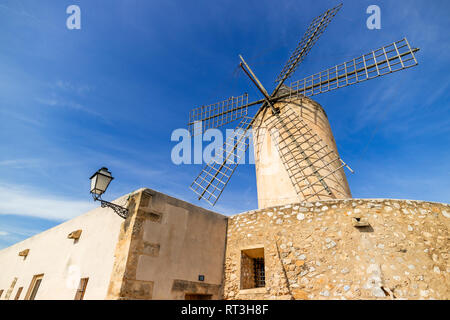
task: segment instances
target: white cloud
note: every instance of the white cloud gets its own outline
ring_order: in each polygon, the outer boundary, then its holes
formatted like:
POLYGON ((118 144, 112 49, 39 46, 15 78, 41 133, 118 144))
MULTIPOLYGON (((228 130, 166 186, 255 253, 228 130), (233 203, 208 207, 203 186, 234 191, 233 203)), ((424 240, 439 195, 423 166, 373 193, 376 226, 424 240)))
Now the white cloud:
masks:
POLYGON ((0 8, 8 11, 11 13, 18 15, 24 16, 28 18, 31 18, 36 20, 36 17, 33 15, 27 12, 22 8, 20 11, 3 4, 0 4, 0 8))
POLYGON ((85 112, 95 116, 102 117, 103 119, 102 115, 80 104, 75 102, 62 99, 54 98, 46 99, 36 98, 37 102, 41 103, 41 104, 54 107, 55 106, 67 107, 68 108, 85 112))
POLYGON ((41 104, 44 105, 52 107, 61 107, 70 109, 89 114, 89 115, 97 117, 101 119, 107 124, 111 125, 111 121, 107 119, 104 115, 93 110, 93 109, 86 106, 70 100, 60 98, 56 98, 54 97, 52 98, 36 98, 36 101, 41 104))
POLYGON ((94 90, 92 87, 87 85, 80 85, 74 84, 68 81, 66 81, 58 80, 54 86, 56 88, 61 89, 61 90, 70 92, 75 93, 81 96, 94 90))
POLYGON ((5 214, 12 214, 36 217, 41 218, 58 221, 67 220, 73 218, 90 210, 98 206, 93 202, 88 200, 84 201, 60 198, 25 187, 16 185, 10 185, 0 184, 0 215, 5 214))
POLYGON ((42 127, 45 125, 39 119, 33 118, 26 115, 21 114, 17 112, 12 112, 9 110, 0 110, 0 112, 18 120, 22 122, 28 123, 26 124, 38 127, 42 127))
POLYGON ((15 169, 34 168, 38 167, 41 165, 41 161, 38 159, 14 159, 12 160, 1 160, 0 163, 0 167, 7 167, 15 169))

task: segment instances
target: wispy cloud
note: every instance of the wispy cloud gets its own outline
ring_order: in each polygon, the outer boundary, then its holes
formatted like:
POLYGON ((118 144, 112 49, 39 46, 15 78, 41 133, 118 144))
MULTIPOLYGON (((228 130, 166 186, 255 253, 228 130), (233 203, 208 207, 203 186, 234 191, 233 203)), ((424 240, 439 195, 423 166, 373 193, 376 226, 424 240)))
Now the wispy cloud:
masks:
POLYGON ((433 105, 436 101, 442 98, 444 94, 448 93, 449 90, 448 89, 450 85, 450 79, 448 79, 448 80, 440 84, 432 94, 430 94, 425 102, 425 103, 424 107, 428 107, 433 105))
POLYGON ((88 201, 81 201, 56 197, 24 186, 7 184, 0 184, 0 215, 5 214, 11 214, 29 216, 43 218, 57 221, 61 221, 73 218, 96 207, 96 204, 88 201))
MULTIPOLYGON (((32 219, 32 224, 37 224, 37 222, 41 220, 36 218, 31 218, 20 216, 16 216, 10 215, 6 219, 1 216, 0 217, 2 221, 2 225, 4 225, 8 231, 0 231, 0 235, 14 240, 19 239, 24 239, 43 231, 37 226, 35 227, 29 227, 28 219, 32 219), (12 224, 10 220, 13 220, 15 223, 12 224), (16 221, 20 218, 20 222, 16 221), (16 219, 11 219, 12 216, 16 219)), ((43 220, 46 221, 48 220, 43 220)))
POLYGON ((103 115, 95 111, 90 108, 76 102, 69 100, 61 98, 36 98, 37 102, 43 105, 54 107, 63 107, 86 113, 99 118, 103 120, 106 124, 111 124, 110 120, 108 119, 103 115))
POLYGON ((0 160, 0 167, 6 167, 16 169, 33 168, 40 167, 42 162, 38 159, 14 159, 12 160, 0 160))
POLYGON ((52 28, 54 30, 58 30, 57 25, 50 23, 48 19, 41 18, 29 12, 33 10, 26 11, 24 5, 19 1, 15 0, 10 2, 10 5, 0 4, 0 13, 3 11, 10 15, 15 15, 21 17, 23 22, 27 23, 34 28, 36 28, 37 24, 43 26, 52 28), (17 6, 20 5, 20 8, 17 6))
POLYGON ((50 220, 33 217, 29 217, 14 215, 0 215, 0 223, 1 227, 0 234, 0 250, 4 248, 8 247, 23 240, 39 233, 53 227, 60 222, 50 220))
POLYGON ((28 125, 31 125, 35 127, 42 127, 44 126, 43 122, 35 118, 32 118, 26 115, 15 112, 13 112, 5 110, 0 110, 0 113, 2 113, 13 118, 25 123, 28 125))
POLYGON ((51 87, 59 89, 66 92, 74 93, 78 95, 83 96, 88 93, 93 91, 94 90, 92 86, 86 85, 75 84, 69 81, 58 80, 55 84, 51 85, 51 87))
MULTIPOLYGON (((33 15, 25 11, 23 7, 23 5, 21 9, 16 9, 8 6, 4 4, 0 4, 0 9, 8 11, 10 13, 11 13, 29 18, 33 18, 32 19, 37 21, 36 17, 33 15)), ((20 3, 19 1, 18 3, 20 3)))
POLYGON ((53 107, 58 107, 70 109, 88 114, 101 119, 107 124, 111 124, 111 121, 102 114, 85 104, 77 101, 85 100, 86 96, 94 90, 92 86, 84 84, 77 84, 69 81, 59 80, 53 83, 47 83, 47 86, 51 91, 43 97, 39 97, 35 98, 35 101, 42 105, 53 107))

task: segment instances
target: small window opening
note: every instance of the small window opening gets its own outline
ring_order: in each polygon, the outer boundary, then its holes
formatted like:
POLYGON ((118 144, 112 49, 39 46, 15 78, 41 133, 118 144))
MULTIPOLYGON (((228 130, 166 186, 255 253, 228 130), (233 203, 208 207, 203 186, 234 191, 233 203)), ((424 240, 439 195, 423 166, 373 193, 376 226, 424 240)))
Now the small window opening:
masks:
POLYGON ((250 249, 241 251, 241 289, 261 288, 265 287, 265 269, 264 252, 264 248, 258 248, 256 249, 250 249))
POLYGON ((264 258, 255 258, 253 259, 254 271, 255 287, 257 288, 261 287, 265 287, 265 273, 264 262, 264 258))
POLYGON ((43 278, 44 274, 40 274, 34 276, 31 283, 26 296, 25 299, 26 300, 35 300, 35 298, 41 283, 43 278))

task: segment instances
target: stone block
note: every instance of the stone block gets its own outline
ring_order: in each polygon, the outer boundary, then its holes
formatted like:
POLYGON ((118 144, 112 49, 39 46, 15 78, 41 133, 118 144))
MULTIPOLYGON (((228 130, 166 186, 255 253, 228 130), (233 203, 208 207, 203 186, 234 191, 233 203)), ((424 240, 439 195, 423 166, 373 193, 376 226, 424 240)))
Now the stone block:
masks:
POLYGON ((143 244, 142 253, 146 255, 154 257, 158 257, 159 255, 160 248, 160 244, 156 243, 152 243, 144 241, 143 244))
POLYGON ((293 290, 292 294, 295 300, 308 300, 308 293, 300 289, 296 289, 294 290, 293 290))
POLYGON ((304 265, 305 263, 305 261, 303 260, 297 260, 296 262, 296 266, 299 266, 300 267, 304 265))
POLYGON ((151 299, 153 291, 153 285, 154 285, 152 281, 140 281, 136 280, 124 279, 121 290, 120 298, 135 299, 151 299))
POLYGON ((156 211, 151 211, 143 210, 140 216, 145 219, 148 220, 153 221, 151 222, 161 223, 162 217, 162 213, 154 212, 156 211))

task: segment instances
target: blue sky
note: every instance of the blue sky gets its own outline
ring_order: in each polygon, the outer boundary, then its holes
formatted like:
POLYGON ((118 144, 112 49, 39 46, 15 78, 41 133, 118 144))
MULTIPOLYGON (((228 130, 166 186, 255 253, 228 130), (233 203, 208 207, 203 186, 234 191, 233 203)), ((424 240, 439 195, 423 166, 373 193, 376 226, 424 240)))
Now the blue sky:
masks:
MULTIPOLYGON (((175 143, 170 141, 172 130, 186 126, 190 109, 248 91, 251 101, 260 97, 242 72, 234 74, 238 61, 238 54, 242 54, 269 91, 273 90, 273 82, 311 20, 340 2, 324 0, 193 1, 145 1, 141 0, 77 1, 48 1, 2 0, 0 4, 0 222, 0 249, 98 206, 89 197, 89 176, 101 166, 107 166, 115 177, 105 198, 112 199, 141 187, 148 187, 208 208, 208 203, 198 201, 188 187, 201 169, 201 165, 173 165, 170 156, 175 143), (68 30, 66 8, 73 3, 81 7, 81 30, 68 30)), ((412 46, 421 48, 417 56, 420 65, 408 70, 314 97, 327 112, 341 156, 357 173, 347 175, 353 196, 357 198, 395 198, 450 202, 450 160, 449 57, 450 2, 445 0, 421 1, 384 1, 346 0, 343 7, 291 79, 297 80, 407 36, 412 46), (366 9, 371 3, 381 7, 381 30, 368 30, 366 9)), ((227 215, 257 208, 255 173, 252 164, 239 167, 214 210, 227 215)))

